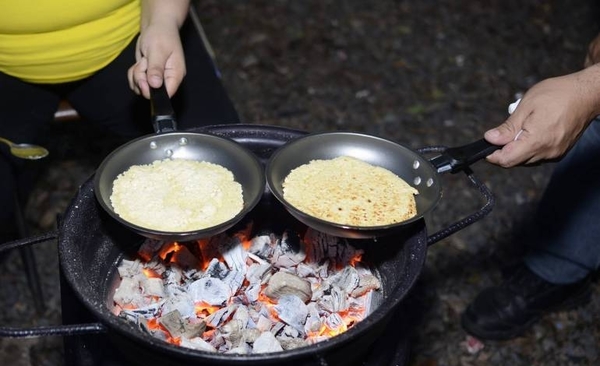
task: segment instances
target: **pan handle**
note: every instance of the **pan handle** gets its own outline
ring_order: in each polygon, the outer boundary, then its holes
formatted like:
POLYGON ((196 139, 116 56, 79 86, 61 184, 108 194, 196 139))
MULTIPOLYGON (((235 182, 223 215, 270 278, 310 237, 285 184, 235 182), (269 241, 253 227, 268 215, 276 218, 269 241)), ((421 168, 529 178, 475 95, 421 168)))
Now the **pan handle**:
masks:
MULTIPOLYGON (((0 326, 0 337, 19 338, 25 338, 45 336, 74 336, 92 334, 103 333, 108 330, 102 323, 90 323, 88 324, 77 324, 50 326, 42 326, 30 328, 21 328, 0 326)), ((0 253, 13 249, 25 246, 46 242, 57 238, 59 233, 55 230, 41 235, 29 238, 12 241, 0 244, 0 253)))
POLYGON ((176 131, 177 125, 174 112, 164 81, 160 88, 150 88, 151 117, 154 130, 156 133, 160 133, 176 131))
POLYGON ((429 160, 437 171, 439 173, 447 172, 456 173, 464 170, 476 162, 484 158, 503 146, 494 145, 488 142, 484 139, 481 139, 469 144, 457 147, 448 148, 442 151, 441 155, 435 157, 429 160))

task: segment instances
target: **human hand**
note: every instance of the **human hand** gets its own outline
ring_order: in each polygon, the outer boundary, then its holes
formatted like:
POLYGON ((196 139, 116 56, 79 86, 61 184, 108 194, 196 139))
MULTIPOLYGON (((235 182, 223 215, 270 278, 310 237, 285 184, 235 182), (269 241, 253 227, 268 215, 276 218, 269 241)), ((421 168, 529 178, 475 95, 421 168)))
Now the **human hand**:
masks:
POLYGON ((588 48, 588 52, 585 59, 584 64, 585 67, 588 67, 600 62, 600 34, 596 36, 596 38, 589 44, 588 48))
POLYGON ((492 144, 504 146, 495 152, 486 157, 488 161, 506 168, 515 166, 535 163, 560 157, 572 147, 583 131, 598 112, 598 99, 597 95, 600 88, 600 72, 599 66, 564 76, 547 79, 533 86, 523 97, 513 114, 502 124, 484 134, 485 139, 492 144))
POLYGON ((169 96, 175 94, 186 73, 186 68, 184 54, 179 34, 179 28, 176 22, 163 21, 159 22, 151 23, 142 30, 138 38, 136 48, 136 63, 128 71, 128 78, 130 87, 137 95, 142 94, 146 99, 150 98, 150 87, 157 88, 164 82, 169 96))

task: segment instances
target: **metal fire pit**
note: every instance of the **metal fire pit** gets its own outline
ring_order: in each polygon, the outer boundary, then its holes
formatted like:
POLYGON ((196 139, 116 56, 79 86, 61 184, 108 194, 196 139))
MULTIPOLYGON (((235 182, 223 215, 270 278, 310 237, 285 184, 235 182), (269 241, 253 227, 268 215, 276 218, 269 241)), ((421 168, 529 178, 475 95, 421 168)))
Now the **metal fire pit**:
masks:
MULTIPOLYGON (((379 272, 382 285, 383 299, 380 305, 365 319, 342 334, 310 346, 276 353, 245 355, 218 354, 188 349, 169 344, 142 332, 131 323, 112 314, 109 309, 108 291, 118 264, 123 256, 135 252, 144 238, 133 232, 113 219, 99 206, 94 195, 92 178, 83 184, 67 210, 58 231, 34 238, 7 243, 0 246, 0 251, 41 242, 58 237, 61 270, 68 284, 77 298, 97 321, 93 323, 24 329, 0 327, 0 336, 9 337, 47 336, 52 335, 72 336, 105 333, 124 354, 131 355, 131 362, 136 364, 187 365, 248 365, 252 364, 273 365, 288 362, 295 365, 355 365, 376 343, 394 312, 416 282, 423 268, 428 246, 484 217, 493 207, 493 197, 487 188, 467 170, 468 178, 487 201, 481 209, 438 233, 427 236, 424 219, 418 220, 393 236, 377 239, 377 246, 370 240, 351 241, 352 245, 365 251, 363 259, 379 272)), ((288 141, 303 136, 303 132, 268 126, 245 125, 212 126, 201 130, 233 139, 245 145, 264 163, 273 151, 288 141)), ((280 225, 302 227, 265 188, 262 200, 248 216, 248 220, 257 219, 267 225, 280 225)))

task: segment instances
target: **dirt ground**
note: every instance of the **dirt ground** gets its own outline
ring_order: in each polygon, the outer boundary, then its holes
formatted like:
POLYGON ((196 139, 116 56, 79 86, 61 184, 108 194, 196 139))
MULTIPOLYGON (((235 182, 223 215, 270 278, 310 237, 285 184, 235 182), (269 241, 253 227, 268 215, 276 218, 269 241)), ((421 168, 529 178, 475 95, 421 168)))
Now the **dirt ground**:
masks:
MULTIPOLYGON (((244 122, 282 126, 310 131, 352 130, 378 135, 415 148, 426 146, 458 146, 481 138, 484 131, 502 122, 507 117, 507 106, 538 81, 578 70, 582 65, 587 45, 600 29, 597 21, 600 9, 594 0, 550 1, 535 0, 474 2, 461 0, 421 1, 368 1, 352 0, 258 1, 213 0, 200 2, 198 10, 224 83, 244 122)), ((485 342, 475 349, 468 346, 466 333, 460 327, 459 314, 481 289, 499 281, 501 268, 524 250, 518 241, 520 227, 525 224, 536 204, 552 170, 553 164, 505 170, 481 161, 472 168, 496 196, 496 205, 489 217, 430 247, 423 276, 408 300, 419 310, 406 331, 413 332, 410 366, 521 365, 597 365, 600 361, 600 286, 596 283, 592 302, 585 307, 545 317, 523 337, 507 342, 485 342)), ((81 127, 64 125, 57 129, 53 158, 26 211, 34 233, 53 229, 56 215, 64 210, 78 185, 92 173, 103 149, 89 150, 90 144, 81 143, 81 127)), ((17 253, 0 265, 0 303, 6 310, 0 313, 1 324, 24 325, 60 322, 56 249, 50 244, 35 248, 49 307, 41 318, 35 314, 17 253)), ((462 174, 443 176, 444 196, 427 221, 428 231, 433 232, 474 211, 483 203, 462 174)), ((0 339, 0 362, 13 365, 61 365, 61 339, 50 337, 39 339, 0 339)))

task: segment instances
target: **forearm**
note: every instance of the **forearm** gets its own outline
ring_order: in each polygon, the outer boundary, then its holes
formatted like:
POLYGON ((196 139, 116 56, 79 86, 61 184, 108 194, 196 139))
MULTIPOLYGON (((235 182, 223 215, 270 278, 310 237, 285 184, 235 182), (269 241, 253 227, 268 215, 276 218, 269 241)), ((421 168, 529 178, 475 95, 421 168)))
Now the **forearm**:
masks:
POLYGON ((579 89, 581 103, 581 107, 587 114, 588 119, 591 120, 600 114, 600 64, 594 64, 584 69, 578 73, 577 78, 579 82, 579 89))
POLYGON ((189 10, 190 0, 141 0, 141 30, 145 29, 148 25, 153 23, 168 24, 172 24, 174 23, 177 28, 180 28, 187 16, 189 10))

